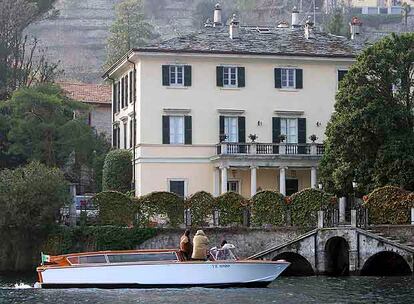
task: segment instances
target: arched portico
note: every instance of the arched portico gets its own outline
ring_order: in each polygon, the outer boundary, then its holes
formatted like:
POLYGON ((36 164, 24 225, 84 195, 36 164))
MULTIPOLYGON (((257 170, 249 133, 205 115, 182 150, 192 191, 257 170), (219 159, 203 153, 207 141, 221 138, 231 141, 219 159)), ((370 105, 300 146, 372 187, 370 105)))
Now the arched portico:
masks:
POLYGON ((342 237, 336 236, 331 238, 326 242, 325 247, 325 270, 326 274, 336 276, 345 276, 349 275, 350 262, 349 261, 349 245, 347 241, 342 237))

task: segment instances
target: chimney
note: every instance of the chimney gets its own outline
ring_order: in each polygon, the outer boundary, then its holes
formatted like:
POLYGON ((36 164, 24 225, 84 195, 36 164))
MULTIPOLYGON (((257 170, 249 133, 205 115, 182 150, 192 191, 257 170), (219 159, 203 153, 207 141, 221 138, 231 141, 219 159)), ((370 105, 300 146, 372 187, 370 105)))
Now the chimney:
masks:
POLYGON ((292 11, 292 19, 291 24, 292 28, 296 28, 300 27, 299 15, 299 11, 295 6, 292 11))
POLYGON ((361 31, 362 22, 359 18, 355 17, 353 17, 350 23, 350 25, 351 39, 354 40, 358 39, 359 36, 361 31))
POLYGON ((206 28, 209 27, 213 27, 213 24, 209 18, 208 18, 205 23, 204 25, 206 28))
POLYGON ((311 17, 309 16, 305 24, 304 30, 305 32, 305 38, 308 39, 313 39, 315 38, 314 31, 314 24, 311 20, 311 17))
POLYGON ((221 7, 219 3, 218 2, 215 6, 214 15, 214 19, 213 26, 215 27, 222 26, 222 11, 221 7))
POLYGON ((235 15, 234 13, 233 16, 230 22, 229 28, 230 38, 233 39, 238 39, 240 38, 239 31, 239 22, 237 19, 236 13, 235 15))

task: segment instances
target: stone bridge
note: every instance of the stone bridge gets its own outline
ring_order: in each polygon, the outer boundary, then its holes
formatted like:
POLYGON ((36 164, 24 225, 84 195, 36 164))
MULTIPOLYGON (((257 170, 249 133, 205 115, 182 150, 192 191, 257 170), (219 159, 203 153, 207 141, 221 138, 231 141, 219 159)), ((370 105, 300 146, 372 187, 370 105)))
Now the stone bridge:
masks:
POLYGON ((413 244, 408 245, 399 243, 395 240, 370 231, 355 227, 342 226, 344 227, 326 228, 320 228, 311 231, 283 244, 269 248, 248 258, 251 259, 259 259, 274 260, 283 259, 292 263, 285 275, 309 275, 316 274, 339 275, 357 274, 364 275, 403 275, 412 274, 414 270, 414 249, 413 244))

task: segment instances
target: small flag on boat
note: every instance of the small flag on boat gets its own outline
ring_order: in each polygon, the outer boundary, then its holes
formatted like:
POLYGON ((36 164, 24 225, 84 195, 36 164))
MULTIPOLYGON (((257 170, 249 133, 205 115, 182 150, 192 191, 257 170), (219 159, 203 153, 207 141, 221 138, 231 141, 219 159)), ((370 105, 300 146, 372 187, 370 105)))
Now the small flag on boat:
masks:
POLYGON ((47 255, 43 254, 43 251, 41 254, 41 264, 43 265, 44 263, 48 263, 52 260, 51 259, 50 255, 47 255))

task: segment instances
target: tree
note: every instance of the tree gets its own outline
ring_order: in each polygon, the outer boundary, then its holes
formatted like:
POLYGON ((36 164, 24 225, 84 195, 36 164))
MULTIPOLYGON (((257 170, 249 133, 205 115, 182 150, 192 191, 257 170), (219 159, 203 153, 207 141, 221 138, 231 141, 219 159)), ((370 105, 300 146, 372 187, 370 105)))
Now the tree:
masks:
POLYGON ((4 0, 0 0, 0 100, 7 99, 13 91, 22 86, 29 86, 36 83, 52 81, 61 71, 58 67, 58 63, 50 63, 46 60, 45 51, 38 48, 38 41, 35 39, 30 39, 24 32, 28 25, 39 19, 47 11, 52 7, 54 0, 18 0, 14 1, 4 0))
POLYGON ((122 193, 126 193, 131 190, 132 174, 132 156, 130 152, 126 150, 115 150, 109 152, 106 157, 103 169, 102 185, 103 191, 117 191, 122 193))
POLYGON ((116 19, 110 29, 110 36, 108 40, 106 65, 110 66, 128 52, 132 48, 144 45, 153 35, 153 28, 151 24, 147 22, 143 9, 143 0, 124 0, 116 6, 116 19))
POLYGON ((345 25, 344 27, 344 22, 342 13, 340 10, 336 10, 330 19, 328 24, 327 27, 328 32, 334 35, 346 35, 347 33, 347 29, 345 25))
POLYGON ((414 33, 398 35, 392 35, 383 39, 367 49, 357 58, 357 62, 350 70, 342 82, 336 98, 335 111, 327 127, 326 134, 327 138, 325 153, 321 162, 321 177, 328 191, 333 191, 344 196, 352 192, 352 182, 354 178, 360 185, 358 190, 367 193, 378 187, 391 184, 410 190, 414 190, 414 92, 412 88, 414 84, 414 33))

